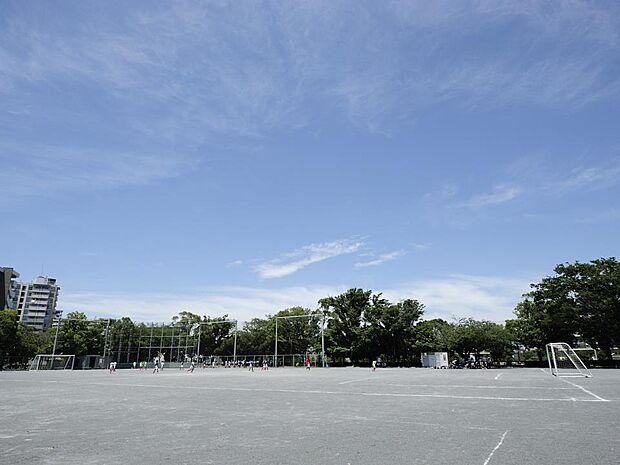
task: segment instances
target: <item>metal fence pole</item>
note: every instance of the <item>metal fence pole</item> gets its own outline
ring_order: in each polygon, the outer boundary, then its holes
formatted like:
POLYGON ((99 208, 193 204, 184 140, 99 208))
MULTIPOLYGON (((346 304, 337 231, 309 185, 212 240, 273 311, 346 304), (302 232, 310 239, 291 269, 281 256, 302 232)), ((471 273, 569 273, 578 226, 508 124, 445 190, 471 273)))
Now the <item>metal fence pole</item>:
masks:
POLYGON ((275 333, 275 345, 274 360, 275 358, 274 368, 277 368, 278 347, 278 318, 276 315, 275 320, 276 318, 275 333))
POLYGON ((119 332, 119 347, 116 359, 120 364, 121 360, 122 336, 122 326, 119 332))
POLYGON ((235 321, 235 325, 234 342, 233 359, 236 364, 237 356, 237 335, 238 323, 236 319, 235 321))
POLYGON ((107 353, 108 341, 109 327, 110 323, 110 319, 108 317, 107 321, 105 333, 104 338, 104 347, 103 354, 104 362, 107 360, 105 360, 107 353))
POLYGON ((198 326, 198 340, 197 353, 199 359, 200 357, 200 353, 201 335, 201 330, 202 326, 200 323, 198 326))
POLYGON ((321 336, 322 352, 321 357, 322 355, 322 365, 323 369, 326 365, 325 356, 325 345, 324 332, 325 322, 325 318, 322 319, 321 332, 321 336))
MULTIPOLYGON (((58 334, 60 326, 62 319, 59 319, 58 322, 56 329, 55 337, 53 346, 52 357, 56 356, 55 355, 57 342, 58 334)), ((53 364, 53 360, 52 358, 52 362, 53 364)))

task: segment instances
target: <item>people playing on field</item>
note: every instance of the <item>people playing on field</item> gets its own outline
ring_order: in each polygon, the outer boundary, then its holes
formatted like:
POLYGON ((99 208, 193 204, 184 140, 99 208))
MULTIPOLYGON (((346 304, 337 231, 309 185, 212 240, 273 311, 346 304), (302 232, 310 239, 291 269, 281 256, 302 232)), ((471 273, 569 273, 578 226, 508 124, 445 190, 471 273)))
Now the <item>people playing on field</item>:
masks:
POLYGON ((307 356, 305 360, 306 371, 311 369, 311 361, 310 356, 307 356))

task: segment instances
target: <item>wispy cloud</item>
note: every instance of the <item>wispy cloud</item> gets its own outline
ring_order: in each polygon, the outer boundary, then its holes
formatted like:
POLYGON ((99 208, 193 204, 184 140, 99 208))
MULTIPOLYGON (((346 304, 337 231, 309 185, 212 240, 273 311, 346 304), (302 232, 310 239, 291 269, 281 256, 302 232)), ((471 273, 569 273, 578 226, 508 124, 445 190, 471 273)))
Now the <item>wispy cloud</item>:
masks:
POLYGON ((153 117, 151 128, 166 133, 172 124, 199 139, 198 132, 261 135, 275 128, 301 127, 324 118, 324 114, 307 114, 307 104, 321 100, 326 109, 365 127, 386 130, 390 122, 414 119, 424 107, 449 100, 468 107, 485 108, 514 104, 560 105, 574 107, 619 96, 620 80, 612 58, 618 53, 618 13, 612 6, 573 2, 556 6, 551 14, 543 4, 518 2, 513 5, 442 3, 392 3, 380 6, 370 2, 355 5, 337 2, 313 2, 301 5, 257 5, 242 3, 223 9, 212 3, 185 2, 178 4, 162 4, 148 10, 128 4, 117 16, 93 14, 92 8, 77 8, 81 26, 72 28, 72 34, 63 34, 54 28, 76 23, 75 18, 58 13, 55 21, 37 23, 37 15, 14 13, 0 37, 0 91, 9 94, 51 84, 61 90, 78 82, 95 87, 119 101, 132 95, 133 106, 147 109, 168 102, 171 114, 153 117), (487 40, 489 31, 503 30, 502 41, 487 40))
POLYGON ((189 169, 195 162, 192 158, 177 154, 173 157, 166 153, 144 153, 106 150, 86 148, 51 146, 32 144, 23 147, 7 143, 0 143, 0 160, 5 168, 0 171, 0 185, 7 186, 11 189, 13 195, 21 196, 45 194, 60 190, 73 189, 91 190, 117 187, 127 185, 141 185, 169 177, 175 176, 189 169))
POLYGON ((581 190, 593 190, 607 188, 620 182, 620 156, 616 156, 610 161, 596 165, 575 167, 571 171, 560 178, 556 176, 551 178, 544 186, 545 190, 558 194, 564 194, 572 191, 581 190))
POLYGON ((285 255, 284 257, 259 264, 253 270, 262 278, 266 279, 283 277, 294 273, 308 266, 331 258, 354 253, 361 249, 366 244, 362 241, 346 239, 316 244, 312 244, 304 246, 299 249, 285 255))
POLYGON ((514 186, 495 186, 491 193, 481 194, 476 195, 467 200, 453 205, 454 207, 473 208, 473 209, 499 205, 513 200, 519 196, 522 192, 521 188, 514 186))
POLYGON ((458 194, 459 190, 459 186, 453 183, 449 183, 441 186, 435 191, 426 193, 423 197, 423 200, 430 203, 442 203, 452 199, 458 194))
POLYGON ((452 208, 480 209, 497 206, 509 203, 519 198, 529 198, 536 196, 561 197, 576 192, 582 192, 610 188, 620 183, 620 156, 615 155, 602 161, 597 160, 577 165, 566 160, 561 161, 563 166, 553 166, 548 158, 541 154, 536 157, 524 157, 512 163, 504 169, 504 174, 500 173, 496 176, 504 179, 504 183, 493 186, 491 192, 479 193, 461 200, 457 200, 457 195, 462 189, 453 184, 446 184, 434 192, 424 195, 423 200, 432 205, 441 205, 452 208))
MULTIPOLYGON (((402 124, 411 125, 428 107, 447 103, 473 110, 506 106, 535 105, 573 109, 595 102, 617 100, 620 96, 620 79, 615 58, 619 47, 618 11, 611 6, 568 1, 550 11, 542 4, 519 2, 513 4, 398 2, 379 6, 374 3, 319 2, 291 5, 235 4, 226 9, 212 3, 182 2, 145 9, 128 3, 119 11, 99 15, 96 7, 77 5, 70 15, 66 10, 45 11, 21 6, 6 10, 6 25, 0 32, 0 92, 9 129, 2 137, 23 148, 22 156, 39 152, 47 141, 17 136, 16 126, 32 127, 37 124, 56 133, 55 120, 87 139, 106 139, 122 150, 108 148, 95 154, 79 137, 71 135, 72 144, 57 142, 46 158, 60 160, 66 187, 87 188, 151 182, 179 174, 188 154, 204 153, 204 147, 223 147, 229 140, 258 139, 273 132, 322 125, 327 117, 384 134, 395 131, 402 124), (75 167, 64 161, 63 154, 74 151, 84 155, 75 167), (502 41, 488 40, 493 31, 502 31, 502 41), (133 149, 127 148, 127 141, 140 141, 133 149)), ((514 185, 472 198, 463 205, 475 208, 506 202, 519 195, 514 185)), ((13 163, 9 177, 33 185, 29 163, 13 163)), ((587 171, 573 177, 574 186, 589 182, 599 174, 587 171)), ((447 197, 456 193, 448 185, 440 195, 447 197)))
POLYGON ((355 263, 353 267, 360 268, 379 266, 385 263, 396 259, 406 254, 406 251, 402 250, 397 250, 399 251, 395 251, 388 253, 380 254, 377 258, 368 261, 355 263))

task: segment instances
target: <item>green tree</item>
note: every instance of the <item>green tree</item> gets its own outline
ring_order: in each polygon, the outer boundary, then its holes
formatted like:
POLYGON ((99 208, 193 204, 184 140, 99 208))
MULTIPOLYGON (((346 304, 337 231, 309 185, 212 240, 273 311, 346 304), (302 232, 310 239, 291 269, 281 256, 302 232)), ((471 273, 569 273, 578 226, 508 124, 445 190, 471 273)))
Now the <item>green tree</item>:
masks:
POLYGON ((554 276, 546 277, 539 283, 531 285, 532 289, 515 309, 519 337, 525 345, 535 345, 539 348, 550 342, 566 342, 574 346, 580 336, 596 349, 601 349, 609 360, 612 356, 612 347, 620 344, 620 263, 614 258, 592 260, 588 263, 557 264, 554 276))
POLYGON ((448 334, 451 328, 449 323, 442 319, 434 319, 430 320, 422 321, 415 326, 415 336, 413 345, 416 355, 419 356, 424 352, 430 352, 447 351, 449 348, 448 334))
MULTIPOLYGON (((56 342, 56 353, 72 354, 76 356, 99 354, 103 354, 107 320, 97 320, 93 321, 89 320, 85 314, 81 312, 71 312, 64 318, 60 320, 60 325, 58 328, 58 336, 56 342)), ((53 327, 50 331, 54 332, 56 331, 53 327)))
MULTIPOLYGON (((124 317, 114 321, 107 329, 107 354, 114 360, 120 363, 127 363, 137 359, 133 352, 136 352, 139 342, 139 329, 129 317, 124 317)), ((87 344, 87 349, 90 354, 98 354, 101 343, 102 327, 95 322, 95 328, 92 327, 93 323, 91 323, 87 330, 90 335, 96 339, 87 344)), ((105 330, 103 330, 103 335, 105 338, 105 330)))
POLYGON ((178 327, 182 328, 187 331, 191 331, 195 326, 201 322, 201 316, 187 311, 182 311, 177 315, 172 317, 173 323, 178 327))
POLYGON ((267 315, 266 318, 255 318, 245 323, 243 327, 238 334, 238 354, 247 355, 259 355, 272 354, 274 350, 275 330, 275 320, 271 315, 267 315))
POLYGON ((365 338, 363 323, 363 316, 370 306, 370 298, 372 291, 366 291, 362 289, 353 288, 338 296, 319 299, 319 305, 328 318, 325 334, 328 340, 327 351, 333 358, 340 358, 343 362, 345 357, 350 358, 353 363, 358 363, 366 348, 364 344, 365 338))
POLYGON ((0 310, 0 369, 2 369, 5 363, 4 360, 14 356, 19 342, 19 325, 17 311, 7 309, 5 310, 0 310))
POLYGON ((372 296, 371 303, 364 316, 368 325, 366 329, 366 339, 370 345, 364 352, 371 358, 376 358, 379 354, 388 361, 395 364, 406 363, 411 363, 415 352, 416 325, 424 312, 424 305, 416 300, 410 299, 394 304, 381 297, 381 293, 372 296))
POLYGON ((278 321, 278 352, 282 354, 286 353, 291 354, 304 354, 310 351, 312 352, 320 349, 320 325, 321 315, 305 317, 312 313, 318 313, 307 308, 299 307, 293 307, 278 312, 275 316, 280 318, 278 321), (281 318, 283 317, 294 317, 292 318, 281 318))
POLYGON ((563 265, 558 268, 559 273, 567 275, 572 282, 574 298, 577 307, 579 335, 593 347, 598 348, 604 353, 607 359, 612 359, 612 348, 620 345, 620 263, 614 258, 592 260, 590 263, 577 263, 570 265, 563 265))
POLYGON ((510 334, 511 338, 517 346, 521 346, 524 350, 524 354, 531 358, 535 355, 538 360, 543 360, 545 343, 542 331, 540 327, 536 322, 535 314, 538 311, 531 300, 524 300, 517 305, 514 312, 517 317, 516 319, 506 320, 506 327, 510 334))
POLYGON ((18 329, 18 342, 16 354, 19 358, 25 362, 33 358, 37 354, 43 354, 50 353, 52 345, 51 332, 49 331, 44 332, 38 331, 29 326, 23 324, 19 324, 18 329))
POLYGON ((235 327, 235 322, 228 321, 228 315, 212 318, 205 315, 202 319, 200 329, 200 344, 199 353, 203 355, 231 355, 233 351, 233 339, 235 327))
POLYGON ((503 325, 493 322, 476 320, 470 318, 459 320, 451 325, 451 329, 448 333, 447 339, 451 349, 458 353, 462 358, 467 359, 471 353, 478 358, 481 352, 485 351, 489 351, 492 358, 496 360, 501 360, 510 355, 513 348, 513 343, 508 332, 503 325))

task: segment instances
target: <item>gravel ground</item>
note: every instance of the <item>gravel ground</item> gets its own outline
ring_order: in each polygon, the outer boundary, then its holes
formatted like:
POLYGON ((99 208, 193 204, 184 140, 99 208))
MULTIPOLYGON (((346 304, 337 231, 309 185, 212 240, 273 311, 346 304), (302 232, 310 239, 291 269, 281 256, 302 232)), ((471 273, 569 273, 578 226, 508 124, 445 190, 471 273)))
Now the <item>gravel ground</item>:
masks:
POLYGON ((193 373, 169 368, 158 374, 137 370, 102 371, 0 372, 0 464, 221 464, 308 465, 313 464, 364 465, 411 464, 453 465, 566 464, 619 464, 620 449, 620 371, 596 370, 593 378, 556 379, 539 369, 471 370, 379 369, 375 372, 364 368, 321 369, 285 368, 265 370, 219 369, 198 369, 193 373))

